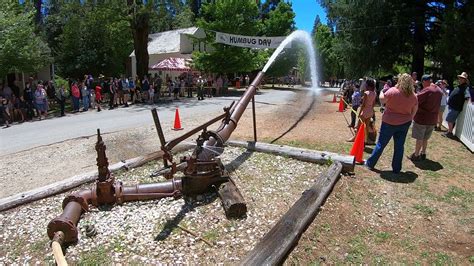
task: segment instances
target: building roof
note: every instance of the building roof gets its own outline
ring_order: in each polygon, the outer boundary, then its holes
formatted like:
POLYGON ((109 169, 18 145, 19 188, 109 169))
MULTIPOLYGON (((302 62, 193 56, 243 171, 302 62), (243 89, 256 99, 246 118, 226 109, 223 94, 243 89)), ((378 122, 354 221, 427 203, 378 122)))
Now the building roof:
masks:
MULTIPOLYGON (((183 34, 195 35, 196 37, 201 37, 197 35, 199 28, 197 27, 189 27, 191 28, 186 28, 168 31, 151 34, 149 36, 148 48, 148 52, 150 55, 154 54, 158 54, 175 53, 180 52, 180 35, 183 34)), ((135 56, 134 50, 130 55, 131 58, 135 56)))
POLYGON ((148 68, 151 70, 159 70, 164 71, 168 70, 173 71, 191 71, 191 69, 189 66, 190 59, 188 60, 187 60, 183 58, 170 57, 170 58, 165 59, 158 63, 148 68))

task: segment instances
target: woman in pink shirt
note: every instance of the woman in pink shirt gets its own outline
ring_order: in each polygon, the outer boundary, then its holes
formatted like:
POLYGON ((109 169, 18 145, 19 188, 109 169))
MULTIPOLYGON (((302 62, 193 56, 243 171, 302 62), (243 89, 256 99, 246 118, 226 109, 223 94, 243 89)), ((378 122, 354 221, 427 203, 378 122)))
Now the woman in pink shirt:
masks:
POLYGON ((385 93, 382 91, 379 96, 381 102, 385 104, 385 111, 383 114, 379 137, 376 146, 371 155, 366 161, 365 165, 372 170, 375 166, 384 149, 392 137, 394 141, 394 152, 392 162, 392 169, 394 173, 400 173, 402 166, 402 162, 404 150, 404 145, 407 133, 417 109, 418 105, 417 99, 414 93, 414 84, 413 80, 409 74, 405 73, 400 76, 398 84, 387 91, 385 93))

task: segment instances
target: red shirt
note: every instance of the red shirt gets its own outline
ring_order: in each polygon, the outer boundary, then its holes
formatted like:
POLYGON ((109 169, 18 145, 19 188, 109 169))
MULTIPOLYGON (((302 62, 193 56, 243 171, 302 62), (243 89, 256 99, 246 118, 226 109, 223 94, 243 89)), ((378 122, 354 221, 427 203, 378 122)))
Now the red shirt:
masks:
POLYGON ((72 95, 76 98, 80 98, 80 92, 78 87, 76 86, 78 85, 73 85, 71 91, 72 95))
POLYGON ((101 88, 100 86, 96 86, 95 89, 95 94, 96 100, 100 100, 102 99, 101 94, 101 88))
POLYGON ((403 93, 396 87, 393 87, 384 93, 384 98, 386 99, 385 110, 382 117, 382 121, 388 124, 393 125, 401 125, 410 122, 413 118, 412 110, 417 104, 417 99, 414 93, 413 95, 407 96, 403 93))
POLYGON ((418 109, 416 114, 414 120, 417 124, 424 125, 436 125, 442 97, 443 94, 440 88, 434 84, 432 84, 429 86, 424 88, 417 94, 418 104, 418 109))

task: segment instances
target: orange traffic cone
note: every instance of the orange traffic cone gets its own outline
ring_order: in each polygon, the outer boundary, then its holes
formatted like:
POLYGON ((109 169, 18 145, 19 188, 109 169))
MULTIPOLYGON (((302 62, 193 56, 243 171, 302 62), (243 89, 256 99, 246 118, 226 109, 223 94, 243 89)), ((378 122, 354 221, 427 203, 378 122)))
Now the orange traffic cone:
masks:
POLYGON ((174 127, 171 129, 176 130, 182 130, 183 128, 182 129, 179 115, 179 111, 177 107, 176 109, 175 116, 174 127))
POLYGON ((339 101, 338 113, 339 112, 344 112, 344 103, 342 99, 339 101))
POLYGON ((336 96, 334 93, 332 102, 335 103, 336 103, 336 96))
POLYGON ((362 123, 359 128, 357 132, 356 138, 355 138, 353 146, 349 154, 355 156, 355 159, 356 163, 363 163, 363 155, 365 144, 364 142, 365 138, 365 125, 366 124, 362 123))

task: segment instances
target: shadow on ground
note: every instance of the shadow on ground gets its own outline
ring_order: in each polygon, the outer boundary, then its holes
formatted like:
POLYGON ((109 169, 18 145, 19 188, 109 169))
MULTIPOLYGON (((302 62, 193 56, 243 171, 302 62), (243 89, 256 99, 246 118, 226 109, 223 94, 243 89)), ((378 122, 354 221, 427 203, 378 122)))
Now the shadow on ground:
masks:
POLYGON ((298 124, 300 122, 305 118, 312 109, 316 101, 316 97, 312 97, 312 100, 310 104, 302 114, 295 122, 291 127, 279 136, 270 142, 272 144, 274 143, 283 137, 295 128, 298 124))
POLYGON ((444 169, 444 167, 438 162, 433 161, 429 159, 424 159, 426 160, 413 162, 415 166, 416 167, 422 170, 438 171, 444 169))
POLYGON ((167 239, 171 234, 173 230, 177 228, 180 223, 184 218, 186 214, 192 211, 198 207, 207 205, 213 203, 217 198, 217 193, 206 193, 201 196, 203 196, 202 200, 185 199, 185 204, 182 205, 181 209, 177 215, 173 219, 167 220, 162 229, 154 239, 156 241, 161 241, 167 239))
POLYGON ((415 173, 410 171, 405 172, 401 172, 397 174, 396 174, 391 171, 376 171, 380 173, 380 177, 385 180, 396 183, 413 183, 418 177, 419 176, 415 173))

